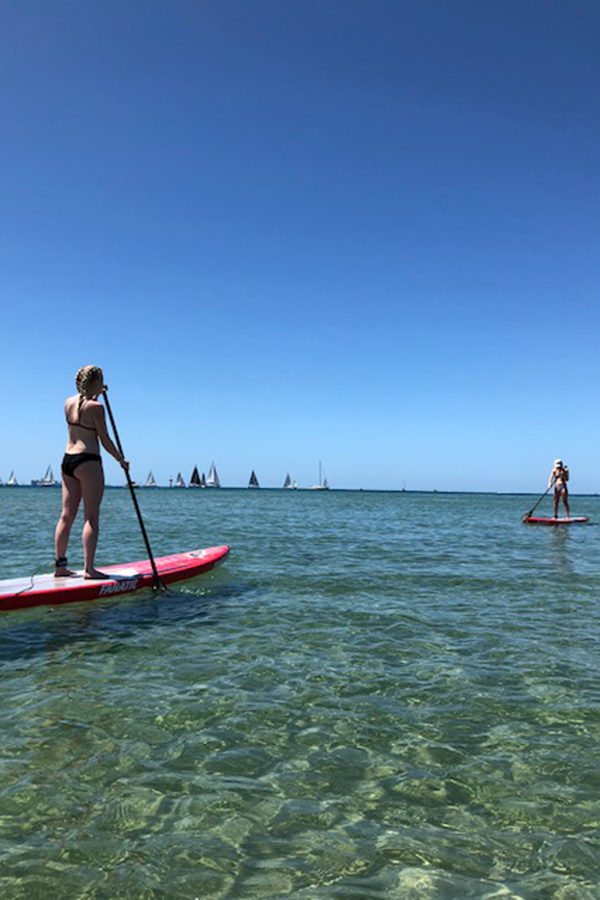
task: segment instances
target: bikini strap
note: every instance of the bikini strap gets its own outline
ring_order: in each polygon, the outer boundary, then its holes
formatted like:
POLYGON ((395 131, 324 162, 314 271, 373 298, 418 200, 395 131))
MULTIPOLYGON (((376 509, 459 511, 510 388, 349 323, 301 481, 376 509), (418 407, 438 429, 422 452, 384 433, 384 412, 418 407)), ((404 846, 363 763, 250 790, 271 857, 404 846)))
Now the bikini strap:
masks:
POLYGON ((83 404, 85 403, 87 398, 80 396, 79 404, 78 407, 77 422, 73 423, 79 427, 97 432, 97 428, 94 426, 86 426, 80 422, 83 404))

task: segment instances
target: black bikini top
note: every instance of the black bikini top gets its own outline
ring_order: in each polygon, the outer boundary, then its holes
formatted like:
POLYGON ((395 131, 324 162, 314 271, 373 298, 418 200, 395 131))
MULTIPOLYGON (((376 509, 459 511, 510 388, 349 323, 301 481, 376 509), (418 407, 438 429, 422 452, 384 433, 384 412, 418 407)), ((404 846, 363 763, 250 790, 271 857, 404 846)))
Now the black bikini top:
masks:
MULTIPOLYGON (((74 426, 82 428, 86 430, 91 430, 97 432, 96 426, 87 426, 83 424, 79 421, 75 422, 71 422, 68 418, 66 411, 65 412, 65 417, 68 425, 74 426)), ((78 418, 80 418, 81 412, 81 407, 79 407, 78 414, 78 418)))

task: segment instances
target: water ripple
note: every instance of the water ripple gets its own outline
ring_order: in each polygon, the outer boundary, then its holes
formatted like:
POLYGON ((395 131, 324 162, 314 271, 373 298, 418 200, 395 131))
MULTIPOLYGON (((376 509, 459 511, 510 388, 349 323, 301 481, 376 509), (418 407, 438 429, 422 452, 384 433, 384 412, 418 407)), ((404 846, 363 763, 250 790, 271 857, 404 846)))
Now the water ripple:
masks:
MULTIPOLYGON (((25 611, 0 617, 3 733, 0 763, 0 891, 7 898, 215 897, 386 898, 600 898, 600 811, 597 749, 600 738, 600 690, 597 677, 600 613, 596 574, 599 536, 595 527, 564 533, 524 528, 519 518, 529 498, 481 496, 156 491, 140 498, 153 542, 162 552, 229 541, 235 549, 226 566, 178 591, 106 600, 90 606, 25 611)), ((57 512, 57 494, 26 489, 0 492, 0 511, 18 525, 0 542, 0 561, 6 576, 44 565, 57 512)), ((101 556, 139 558, 143 553, 124 491, 108 491, 103 514, 101 556)), ((572 498, 588 516, 598 512, 598 498, 572 498)))

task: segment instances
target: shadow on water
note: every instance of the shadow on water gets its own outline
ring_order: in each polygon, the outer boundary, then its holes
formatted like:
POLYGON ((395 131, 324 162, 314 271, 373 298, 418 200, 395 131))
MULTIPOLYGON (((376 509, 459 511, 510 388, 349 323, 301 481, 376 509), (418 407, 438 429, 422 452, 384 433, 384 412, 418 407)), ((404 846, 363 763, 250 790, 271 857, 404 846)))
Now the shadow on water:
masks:
POLYGON ((124 641, 152 629, 185 625, 209 624, 233 600, 244 600, 258 588, 246 582, 212 587, 202 591, 168 589, 157 594, 148 592, 127 598, 126 602, 108 601, 99 604, 74 604, 68 608, 40 607, 30 611, 5 613, 0 622, 0 664, 57 651, 77 643, 92 644, 97 641, 112 642, 101 648, 100 653, 117 652, 124 641))

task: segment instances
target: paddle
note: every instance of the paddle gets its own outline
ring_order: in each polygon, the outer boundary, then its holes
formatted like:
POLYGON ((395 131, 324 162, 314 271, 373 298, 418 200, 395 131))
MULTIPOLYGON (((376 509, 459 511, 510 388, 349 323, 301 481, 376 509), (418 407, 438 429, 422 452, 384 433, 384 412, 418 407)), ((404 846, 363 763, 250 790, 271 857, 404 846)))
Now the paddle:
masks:
POLYGON ((524 521, 531 517, 532 514, 542 500, 553 486, 553 483, 548 486, 548 487, 544 493, 540 497, 531 509, 526 513, 522 517, 522 521, 524 521))
MULTIPOLYGON (((135 492, 133 484, 130 477, 129 470, 124 468, 128 485, 142 533, 148 555, 152 568, 154 581, 153 588, 155 590, 166 587, 160 579, 152 553, 135 492)), ((103 387, 104 400, 112 426, 115 437, 116 443, 120 453, 124 456, 123 450, 113 414, 108 398, 107 391, 108 389, 106 385, 103 387)))

